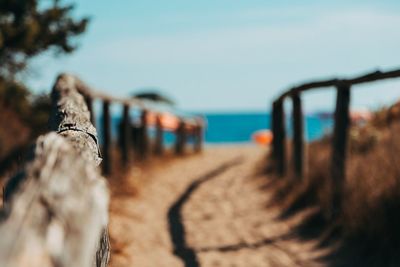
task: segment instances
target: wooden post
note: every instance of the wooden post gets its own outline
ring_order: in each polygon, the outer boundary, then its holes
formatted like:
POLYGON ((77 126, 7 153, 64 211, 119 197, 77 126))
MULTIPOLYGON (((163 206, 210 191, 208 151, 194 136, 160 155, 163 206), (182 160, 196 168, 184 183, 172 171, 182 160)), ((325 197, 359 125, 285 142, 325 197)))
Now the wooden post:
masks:
POLYGON ((343 184, 345 179, 346 161, 347 142, 348 136, 348 131, 350 124, 349 112, 350 104, 350 85, 342 85, 337 87, 337 95, 336 108, 334 117, 335 121, 333 138, 332 147, 332 182, 334 187, 333 204, 333 216, 337 215, 340 211, 341 207, 341 196, 343 188, 343 184))
POLYGON ((80 267, 92 266, 107 267, 110 253, 109 239, 107 230, 109 193, 106 181, 100 174, 97 167, 101 161, 96 130, 90 122, 90 115, 81 94, 77 91, 73 77, 65 74, 59 76, 52 92, 53 108, 50 115, 50 127, 53 132, 40 136, 37 140, 24 169, 19 170, 17 175, 11 178, 5 187, 3 209, 0 215, 0 267, 65 267, 69 266, 80 267))
POLYGON ((278 147, 277 141, 278 139, 276 138, 277 134, 277 103, 275 102, 273 102, 272 110, 271 115, 271 129, 273 134, 272 147, 272 152, 271 154, 274 161, 278 160, 277 159, 277 145, 278 147))
POLYGON ((187 144, 189 140, 190 136, 190 129, 189 131, 188 126, 186 122, 184 122, 183 130, 182 135, 182 147, 183 149, 181 150, 185 151, 185 147, 187 144))
POLYGON ((96 119, 95 112, 94 114, 93 102, 93 98, 90 96, 87 95, 83 98, 85 98, 85 101, 90 114, 90 120, 93 126, 96 127, 96 122, 95 124, 96 119))
POLYGON ((103 126, 102 133, 103 131, 103 166, 102 164, 104 174, 107 175, 111 174, 112 169, 111 148, 111 128, 110 107, 110 102, 105 100, 104 99, 103 106, 103 122, 102 126, 103 126))
POLYGON ((148 154, 149 146, 148 133, 148 125, 147 118, 148 112, 147 110, 143 110, 141 116, 141 121, 140 134, 138 148, 139 146, 139 152, 140 156, 144 159, 147 158, 148 154))
POLYGON ((186 140, 185 133, 185 123, 183 119, 180 122, 178 127, 176 131, 176 144, 175 148, 176 154, 181 154, 184 152, 185 138, 186 140))
POLYGON ((286 140, 285 119, 284 115, 283 100, 274 103, 273 108, 273 153, 276 164, 277 170, 279 175, 282 176, 286 173, 286 150, 285 146, 286 140))
POLYGON ((296 177, 300 179, 303 177, 304 155, 304 124, 302 106, 301 99, 299 94, 292 95, 293 107, 293 161, 294 173, 296 177))
POLYGON ((193 135, 194 141, 194 148, 195 152, 198 152, 202 150, 203 138, 203 130, 202 123, 199 121, 198 121, 196 126, 195 126, 193 135))
POLYGON ((129 113, 130 107, 128 104, 124 104, 123 109, 123 113, 120 131, 121 131, 120 135, 119 135, 121 139, 119 143, 121 147, 120 147, 122 162, 125 167, 129 163, 130 145, 131 132, 130 117, 129 113))
POLYGON ((156 133, 155 142, 154 153, 157 155, 162 155, 163 153, 163 147, 164 139, 163 134, 162 115, 160 114, 158 114, 156 118, 156 133))

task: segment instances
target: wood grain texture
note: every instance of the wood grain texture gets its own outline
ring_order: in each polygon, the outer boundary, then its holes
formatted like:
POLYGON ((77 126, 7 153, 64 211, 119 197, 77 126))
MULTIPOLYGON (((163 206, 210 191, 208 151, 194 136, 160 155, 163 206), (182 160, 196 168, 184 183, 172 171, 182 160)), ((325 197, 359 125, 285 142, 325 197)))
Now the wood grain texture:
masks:
POLYGON ((90 113, 86 105, 83 96, 78 91, 75 85, 75 79, 73 76, 65 75, 60 75, 57 80, 52 92, 52 98, 53 108, 50 119, 50 129, 57 132, 69 140, 71 144, 76 148, 83 157, 99 165, 101 161, 101 156, 98 143, 97 131, 90 121, 90 113))
POLYGON ((104 267, 108 265, 110 249, 107 229, 109 193, 106 181, 100 174, 98 166, 101 161, 96 130, 90 122, 90 114, 83 97, 76 89, 75 80, 72 76, 60 75, 57 80, 52 92, 53 108, 50 127, 59 134, 53 132, 38 138, 27 164, 23 171, 10 179, 5 189, 5 204, 1 214, 0 235, 0 266, 5 267, 36 266, 45 267, 49 266, 56 267, 86 267, 91 266, 104 267))

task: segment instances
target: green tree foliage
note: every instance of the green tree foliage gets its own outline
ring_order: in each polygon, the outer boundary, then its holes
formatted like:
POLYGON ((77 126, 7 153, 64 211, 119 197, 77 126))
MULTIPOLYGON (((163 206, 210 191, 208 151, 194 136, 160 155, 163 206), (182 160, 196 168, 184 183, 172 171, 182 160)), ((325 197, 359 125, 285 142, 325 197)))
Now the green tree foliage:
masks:
POLYGON ((71 53, 76 47, 73 41, 73 37, 79 35, 85 31, 88 22, 88 18, 78 19, 72 18, 71 13, 74 7, 73 5, 62 5, 59 0, 48 0, 51 4, 44 8, 39 8, 39 0, 0 0, 0 76, 9 79, 16 73, 24 69, 27 65, 28 60, 46 50, 53 48, 58 52, 63 53, 71 53))
POLYGON ((7 152, 46 131, 50 108, 50 98, 45 95, 33 96, 27 88, 19 79, 17 74, 25 69, 29 65, 29 60, 45 51, 53 51, 57 54, 70 53, 77 49, 75 38, 85 31, 88 23, 88 18, 75 18, 71 15, 75 6, 63 3, 59 0, 0 0, 0 159, 7 152))

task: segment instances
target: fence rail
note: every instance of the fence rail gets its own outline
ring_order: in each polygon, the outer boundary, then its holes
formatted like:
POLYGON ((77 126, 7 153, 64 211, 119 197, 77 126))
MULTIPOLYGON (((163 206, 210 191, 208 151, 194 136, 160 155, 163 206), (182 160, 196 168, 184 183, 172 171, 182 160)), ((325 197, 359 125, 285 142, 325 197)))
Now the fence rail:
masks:
MULTIPOLYGON (((161 119, 161 114, 148 108, 143 102, 133 99, 122 99, 110 97, 92 90, 76 77, 63 73, 57 79, 52 91, 52 108, 50 116, 50 128, 52 132, 38 138, 29 159, 22 172, 12 177, 5 186, 3 208, 0 213, 0 267, 87 267, 91 266, 104 267, 108 265, 110 254, 110 247, 107 227, 109 195, 108 186, 98 167, 103 160, 103 173, 111 174, 111 149, 112 143, 110 104, 115 103, 123 106, 121 125, 119 135, 121 159, 125 165, 129 163, 130 148, 133 141, 139 144, 140 152, 143 157, 150 152, 147 131, 151 112, 156 118, 155 125, 157 131, 154 149, 154 153, 162 154, 164 149, 162 136, 164 129, 161 119), (100 144, 94 124, 95 120, 94 103, 95 99, 102 100, 103 153, 100 152, 100 144), (131 133, 132 127, 129 110, 133 106, 141 110, 140 134, 135 136, 139 140, 134 140, 131 133)), ((177 141, 175 147, 176 153, 183 153, 185 144, 190 135, 195 139, 194 146, 195 151, 200 150, 202 142, 202 129, 204 124, 201 118, 193 117, 189 118, 177 118, 178 122, 176 127, 177 141)))
MULTIPOLYGON (((142 158, 146 158, 151 152, 157 155, 162 155, 164 150, 163 133, 166 130, 162 123, 163 112, 155 110, 148 106, 142 101, 134 98, 130 99, 113 97, 99 92, 99 91, 88 86, 77 77, 71 76, 74 80, 77 89, 84 97, 91 115, 91 120, 94 125, 96 119, 96 115, 94 109, 94 101, 98 100, 102 102, 102 134, 103 173, 107 175, 112 173, 112 150, 111 119, 110 106, 113 104, 122 105, 122 118, 118 136, 119 140, 122 163, 126 165, 130 162, 130 148, 132 148, 132 128, 130 114, 130 109, 135 108, 141 110, 141 116, 140 129, 138 129, 137 152, 142 158), (155 118, 153 125, 156 130, 156 135, 153 152, 151 150, 150 141, 148 136, 149 120, 150 117, 155 118)), ((168 130, 174 132, 176 136, 175 150, 177 154, 183 154, 186 145, 189 138, 193 138, 193 147, 196 152, 200 151, 202 147, 204 125, 204 121, 201 117, 195 116, 185 117, 173 113, 169 114, 176 119, 176 127, 168 130)))
MULTIPOLYGON (((305 156, 304 143, 304 117, 302 109, 301 95, 304 91, 330 87, 335 87, 337 92, 336 104, 334 116, 334 126, 332 143, 331 166, 331 174, 336 186, 334 194, 340 194, 342 185, 345 178, 346 156, 348 134, 348 130, 350 125, 349 112, 352 86, 365 83, 400 77, 400 69, 386 72, 377 71, 353 78, 349 79, 331 79, 307 83, 291 88, 284 93, 273 102, 272 111, 272 129, 274 137, 272 147, 272 153, 279 175, 284 176, 287 172, 286 138, 284 102, 288 97, 292 100, 293 108, 292 120, 293 128, 292 165, 293 172, 297 178, 301 179, 304 175, 304 160, 305 156)), ((336 202, 335 207, 341 204, 336 202)), ((339 195, 334 198, 339 199, 339 195)), ((338 210, 338 207, 333 208, 338 210)))
POLYGON ((4 206, 1 214, 0 233, 0 267, 21 267, 26 266, 39 267, 68 267, 72 266, 83 267, 93 266, 104 267, 108 264, 110 250, 107 227, 109 194, 107 185, 97 168, 101 161, 96 130, 90 122, 90 114, 83 97, 77 90, 73 77, 64 74, 58 78, 52 92, 53 110, 52 108, 50 127, 54 131, 38 138, 32 152, 32 156, 23 171, 10 179, 4 190, 4 206))

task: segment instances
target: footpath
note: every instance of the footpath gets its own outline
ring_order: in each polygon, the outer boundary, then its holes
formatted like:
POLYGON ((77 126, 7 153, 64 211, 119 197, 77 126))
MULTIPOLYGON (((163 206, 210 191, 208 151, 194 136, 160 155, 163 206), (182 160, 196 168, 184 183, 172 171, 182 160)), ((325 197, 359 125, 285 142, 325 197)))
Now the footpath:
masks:
POLYGON ((291 234, 291 229, 303 220, 305 215, 300 214, 286 221, 278 220, 279 207, 272 208, 267 205, 272 193, 268 189, 269 179, 257 173, 258 166, 266 154, 265 149, 250 145, 226 146, 207 147, 202 153, 180 159, 161 160, 145 166, 132 168, 131 172, 124 179, 111 181, 112 196, 109 225, 112 249, 111 267, 204 267, 235 266, 239 267, 324 266, 314 260, 323 254, 315 248, 316 242, 300 240, 291 234))

